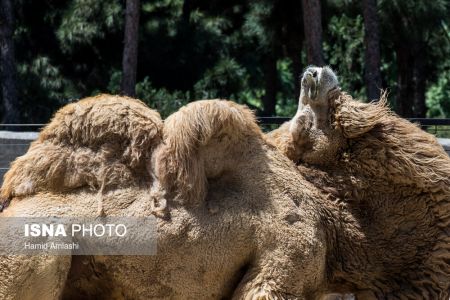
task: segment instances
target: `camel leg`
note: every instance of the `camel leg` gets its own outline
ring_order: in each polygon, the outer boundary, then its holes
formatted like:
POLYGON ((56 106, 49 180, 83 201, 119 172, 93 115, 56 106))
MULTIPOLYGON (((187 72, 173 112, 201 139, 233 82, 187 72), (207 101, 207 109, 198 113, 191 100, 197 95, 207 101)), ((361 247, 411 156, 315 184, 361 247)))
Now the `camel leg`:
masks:
MULTIPOLYGON (((244 278, 233 295, 233 300, 258 300, 281 299, 289 299, 280 292, 275 282, 271 280, 265 279, 260 274, 255 276, 248 274, 244 278)), ((295 299, 300 299, 302 298, 295 297, 295 299)))
POLYGON ((26 300, 30 299, 39 300, 55 300, 60 299, 70 267, 71 261, 71 256, 54 256, 46 255, 26 256, 22 255, 20 256, 0 256, 0 299, 7 300, 26 300))
POLYGON ((243 278, 234 292, 232 299, 258 300, 281 299, 279 300, 300 299, 317 299, 321 295, 326 284, 326 249, 324 240, 325 234, 321 231, 314 228, 315 221, 304 218, 303 222, 287 223, 281 229, 281 226, 276 230, 283 231, 274 242, 277 247, 269 248, 265 248, 261 247, 262 253, 258 254, 255 261, 250 262, 251 267, 246 272, 243 278), (295 240, 291 239, 295 236, 295 240), (305 234, 298 234, 302 232, 305 234))
POLYGON ((290 274, 294 273, 294 270, 290 270, 286 265, 276 260, 276 257, 272 257, 266 261, 261 262, 261 261, 247 271, 234 293, 232 299, 235 300, 264 300, 277 299, 281 300, 298 299, 305 299, 309 298, 302 294, 304 290, 298 288, 300 284, 295 280, 297 285, 293 285, 287 277, 290 274))

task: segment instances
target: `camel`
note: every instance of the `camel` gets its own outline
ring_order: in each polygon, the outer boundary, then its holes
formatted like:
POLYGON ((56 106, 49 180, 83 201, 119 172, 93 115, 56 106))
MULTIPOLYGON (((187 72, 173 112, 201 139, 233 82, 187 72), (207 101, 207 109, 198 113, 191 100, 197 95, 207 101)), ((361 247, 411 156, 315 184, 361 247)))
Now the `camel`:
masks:
POLYGON ((191 103, 162 122, 158 114, 137 100, 119 96, 103 95, 71 104, 59 111, 27 153, 12 164, 1 190, 4 210, 0 218, 23 216, 157 216, 158 252, 152 256, 4 256, 0 258, 0 298, 5 299, 318 299, 324 299, 337 293, 354 293, 358 299, 411 298, 445 299, 448 295, 448 175, 448 159, 433 138, 413 125, 390 114, 383 104, 360 104, 339 91, 331 73, 315 71, 302 87, 302 107, 294 120, 267 136, 263 135, 248 108, 225 100, 206 100, 191 103), (324 94, 332 105, 329 110, 321 101, 324 94), (330 116, 319 114, 334 111, 330 116))
POLYGON ((327 293, 329 241, 335 235, 327 224, 338 217, 338 211, 328 205, 326 197, 299 173, 294 163, 266 141, 251 111, 243 106, 226 100, 208 100, 193 102, 162 121, 159 114, 137 100, 121 96, 101 95, 70 104, 58 111, 25 155, 13 162, 1 189, 3 208, 0 219, 11 217, 90 216, 154 216, 157 220, 157 253, 149 256, 116 256, 94 255, 88 256, 12 255, 0 257, 0 299, 6 299, 307 299, 318 299, 327 293))
POLYGON ((333 252, 329 258, 329 290, 342 293, 354 293, 357 299, 450 299, 450 159, 434 136, 423 131, 417 126, 397 116, 387 108, 385 93, 377 103, 361 103, 340 90, 337 77, 330 68, 309 67, 302 76, 298 111, 294 118, 269 134, 265 137, 285 155, 298 165, 298 170, 308 181, 328 195, 330 203, 339 208, 342 220, 333 252))

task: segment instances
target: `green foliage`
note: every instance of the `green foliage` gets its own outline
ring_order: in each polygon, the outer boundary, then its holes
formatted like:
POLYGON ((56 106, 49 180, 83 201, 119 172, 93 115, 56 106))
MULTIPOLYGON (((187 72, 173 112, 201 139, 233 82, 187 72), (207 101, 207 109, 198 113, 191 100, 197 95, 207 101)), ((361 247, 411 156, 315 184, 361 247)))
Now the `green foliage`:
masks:
POLYGON ((63 86, 67 81, 61 77, 60 70, 55 66, 51 64, 48 57, 38 57, 29 65, 23 64, 19 66, 18 71, 21 76, 31 76, 37 79, 40 86, 45 89, 48 94, 50 98, 58 99, 61 95, 63 86))
POLYGON ((294 86, 295 80, 299 80, 296 77, 295 79, 292 70, 292 62, 288 59, 278 60, 277 66, 279 77, 278 81, 280 82, 280 92, 277 93, 277 97, 276 114, 280 116, 292 117, 296 113, 298 104, 298 100, 291 96, 294 86))
POLYGON ((65 52, 72 52, 77 45, 92 44, 94 40, 105 37, 105 32, 118 30, 122 27, 123 21, 123 11, 119 0, 110 1, 84 0, 73 0, 63 14, 61 23, 56 32, 56 34, 61 44, 61 50, 65 52))
POLYGON ((442 19, 447 18, 450 7, 450 3, 446 0, 435 0, 431 1, 425 0, 417 0, 413 1, 407 0, 379 0, 379 6, 382 12, 380 15, 382 25, 391 36, 390 40, 399 42, 416 41, 422 39, 427 39, 434 31, 442 19))
POLYGON ((190 15, 189 21, 197 27, 202 28, 208 34, 219 37, 224 37, 223 35, 225 31, 232 27, 231 21, 221 16, 211 16, 199 10, 194 10, 190 15))
MULTIPOLYGON (((155 88, 150 81, 148 77, 145 77, 144 79, 136 84, 136 97, 144 102, 151 107, 157 110, 161 115, 164 118, 181 107, 189 102, 190 96, 190 92, 170 91, 164 88, 155 88)), ((114 70, 111 75, 109 85, 108 83, 107 92, 113 94, 118 94, 120 91, 120 86, 122 75, 121 71, 114 70)), ((102 91, 95 91, 94 94, 101 92, 102 91)))
POLYGON ((205 71, 203 78, 198 81, 194 86, 194 98, 199 99, 228 98, 236 101, 240 100, 240 92, 249 88, 248 83, 249 76, 247 71, 232 58, 228 57, 224 57, 217 62, 213 67, 205 71))
MULTIPOLYGON (((445 112, 441 109, 439 102, 442 100, 437 100, 438 94, 442 94, 437 86, 446 86, 439 77, 442 76, 442 66, 448 64, 450 53, 449 36, 445 29, 445 24, 450 21, 450 3, 446 0, 438 0, 434 1, 420 0, 413 1, 403 0, 379 0, 380 15, 380 21, 383 39, 382 47, 384 76, 387 88, 391 88, 394 96, 398 87, 395 81, 398 74, 396 63, 397 57, 397 50, 405 51, 409 51, 411 56, 409 60, 411 64, 410 68, 412 69, 414 64, 413 58, 420 58, 422 66, 421 68, 422 72, 426 73, 425 79, 420 83, 430 90, 426 93, 427 99, 427 105, 430 111, 426 114, 433 116, 440 114, 444 117, 445 112)), ((393 101, 395 106, 397 101, 393 101)))
POLYGON ((354 17, 350 17, 345 14, 338 16, 333 16, 329 21, 327 29, 328 36, 324 44, 324 53, 330 66, 337 72, 342 88, 347 91, 351 91, 353 96, 363 99, 365 98, 365 90, 363 73, 364 65, 364 29, 362 16, 358 14, 354 17))
POLYGON ((182 12, 183 0, 156 0, 142 3, 142 13, 150 17, 145 24, 145 30, 149 33, 154 34, 158 33, 163 33, 171 37, 175 36, 178 32, 178 21, 180 17, 182 12))
MULTIPOLYGON (((276 115, 292 116, 298 107, 294 91, 300 71, 306 67, 301 1, 261 0, 246 2, 235 0, 141 0, 137 96, 166 116, 188 102, 203 98, 225 98, 249 105, 253 109, 260 112, 267 83, 265 64, 269 55, 277 60, 277 72, 276 115)), ((120 85, 125 0, 70 0, 50 1, 15 0, 17 21, 15 36, 21 106, 24 121, 45 122, 57 108, 74 98, 79 98, 102 92, 118 93, 120 85)), ((428 116, 450 117, 450 33, 448 27, 450 23, 450 3, 445 0, 428 1, 378 0, 381 24, 382 70, 383 85, 391 90, 390 99, 394 103, 398 72, 396 63, 395 44, 420 42, 425 45, 427 54, 426 77, 428 116)), ((330 0, 322 2, 324 52, 327 63, 338 73, 342 87, 356 97, 365 99, 364 70, 364 26, 360 0, 330 0)))
MULTIPOLYGON (((432 117, 450 118, 450 60, 446 59, 437 65, 437 72, 436 81, 430 85, 426 94, 426 104, 428 109, 427 116, 432 117)), ((434 50, 434 58, 437 60, 450 57, 450 29, 444 19, 442 20, 440 29, 433 33, 430 39, 430 43, 434 50)))
POLYGON ((157 110, 161 115, 164 118, 188 103, 188 99, 190 99, 190 92, 174 91, 169 91, 164 88, 153 88, 147 76, 141 82, 137 83, 136 87, 136 91, 137 97, 143 101, 148 105, 153 108, 157 110))
POLYGON ((439 75, 437 82, 431 85, 426 94, 426 102, 428 109, 428 117, 438 117, 442 118, 446 117, 450 117, 450 68, 442 71, 439 75))
POLYGON ((257 44, 260 48, 264 49, 270 48, 272 44, 272 40, 274 39, 274 34, 273 30, 268 23, 272 14, 273 8, 273 3, 266 1, 255 1, 250 4, 249 12, 245 16, 245 21, 242 28, 244 37, 248 39, 253 39, 257 44))
POLYGON ((78 98, 70 81, 62 76, 60 68, 52 64, 49 58, 44 56, 37 56, 30 64, 24 63, 18 65, 19 89, 22 93, 22 106, 24 116, 31 122, 39 122, 41 117, 47 117, 53 113, 53 107, 58 107, 67 103, 68 98, 78 98))

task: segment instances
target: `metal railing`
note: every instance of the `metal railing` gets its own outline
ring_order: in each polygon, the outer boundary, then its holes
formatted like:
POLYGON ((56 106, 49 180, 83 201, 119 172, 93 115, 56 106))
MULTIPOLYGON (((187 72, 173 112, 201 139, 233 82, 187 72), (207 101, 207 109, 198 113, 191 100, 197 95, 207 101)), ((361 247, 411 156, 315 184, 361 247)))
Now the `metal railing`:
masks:
MULTIPOLYGON (((414 123, 418 123, 425 130, 429 132, 438 136, 446 137, 450 137, 450 119, 436 118, 409 118, 408 120, 414 123)), ((289 121, 292 118, 284 117, 258 117, 257 119, 259 123, 265 130, 269 130, 274 129, 285 122, 289 121)), ((8 130, 21 131, 37 131, 47 124, 0 124, 0 130, 4 129, 8 130)))
MULTIPOLYGON (((406 119, 414 123, 418 123, 422 126, 450 126, 450 119, 436 118, 410 118, 406 119)), ((262 124, 267 125, 271 125, 273 124, 278 125, 290 120, 292 118, 284 117, 257 117, 258 121, 262 124)))
MULTIPOLYGON (((14 132, 6 133, 8 137, 0 138, 0 185, 1 185, 3 174, 8 170, 10 162, 27 151, 30 143, 34 138, 30 136, 37 136, 36 132, 42 128, 47 124, 0 124, 0 130, 12 130, 17 132, 17 136, 14 132), (18 137, 24 134, 27 136, 18 137)), ((450 119, 439 119, 413 118, 410 121, 417 123, 425 130, 439 137, 446 138, 450 138, 450 119)), ((275 129, 282 124, 290 120, 290 118, 284 117, 257 117, 258 121, 263 130, 268 131, 275 129)), ((446 149, 450 156, 449 147, 447 143, 446 149)))
MULTIPOLYGON (((430 133, 434 134, 439 137, 445 137, 450 138, 450 119, 436 118, 408 118, 409 121, 419 124, 423 129, 430 133)), ((292 118, 282 117, 258 117, 259 124, 266 130, 270 130, 275 128, 284 123, 290 120, 292 118)))

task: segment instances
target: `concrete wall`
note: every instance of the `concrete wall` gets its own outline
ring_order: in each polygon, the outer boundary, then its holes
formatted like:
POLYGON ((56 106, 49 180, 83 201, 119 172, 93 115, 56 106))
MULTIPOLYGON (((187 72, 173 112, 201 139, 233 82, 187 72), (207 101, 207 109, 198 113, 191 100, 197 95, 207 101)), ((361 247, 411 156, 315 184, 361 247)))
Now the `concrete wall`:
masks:
POLYGON ((18 132, 0 131, 0 184, 2 183, 4 174, 8 169, 11 162, 17 157, 23 155, 27 151, 30 144, 33 140, 37 138, 38 134, 37 132, 18 132))
MULTIPOLYGON (((10 164, 15 158, 24 154, 27 150, 30 144, 33 140, 37 138, 38 134, 37 132, 16 132, 0 131, 0 185, 2 184, 4 172, 5 174, 8 169, 10 164)), ((447 153, 450 155, 450 139, 439 139, 439 141, 443 146, 447 153)))
POLYGON ((448 155, 449 154, 450 156, 450 139, 438 138, 440 139, 438 139, 441 144, 444 148, 448 155))

